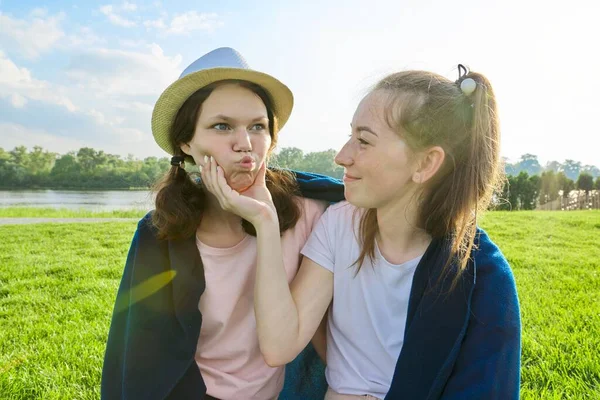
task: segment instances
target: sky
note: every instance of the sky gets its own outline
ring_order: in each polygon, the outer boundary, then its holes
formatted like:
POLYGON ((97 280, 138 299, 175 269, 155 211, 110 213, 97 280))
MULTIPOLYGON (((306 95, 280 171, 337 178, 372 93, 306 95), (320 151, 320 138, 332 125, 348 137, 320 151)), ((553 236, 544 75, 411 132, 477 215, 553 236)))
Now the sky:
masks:
POLYGON ((600 54, 598 48, 600 3, 592 1, 441 0, 367 1, 361 0, 251 1, 209 0, 199 1, 64 1, 0 0, 0 147, 9 150, 20 144, 30 148, 36 145, 61 154, 87 146, 113 154, 132 154, 138 158, 167 155, 153 142, 150 126, 151 111, 158 96, 190 63, 215 48, 226 46, 236 48, 253 68, 277 77, 292 89, 296 101, 291 118, 280 133, 279 148, 296 146, 306 152, 341 148, 347 137, 354 110, 371 85, 389 73, 409 69, 426 69, 456 80, 458 62, 489 77, 497 97, 502 133, 502 155, 515 162, 524 153, 536 154, 541 162, 574 160, 600 167, 600 130, 597 123, 600 110, 600 54))

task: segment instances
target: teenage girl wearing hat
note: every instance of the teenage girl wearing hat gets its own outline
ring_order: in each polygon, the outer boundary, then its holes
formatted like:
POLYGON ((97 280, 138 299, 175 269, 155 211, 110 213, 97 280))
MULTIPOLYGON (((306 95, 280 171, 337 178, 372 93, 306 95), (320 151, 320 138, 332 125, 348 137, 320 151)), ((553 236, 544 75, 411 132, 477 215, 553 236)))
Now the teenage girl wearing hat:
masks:
MULTIPOLYGON (((327 201, 341 201, 343 189, 340 183, 324 176, 267 169, 266 162, 276 144, 278 133, 290 116, 293 104, 292 93, 284 84, 269 75, 250 69, 239 53, 229 48, 220 48, 205 55, 189 66, 176 81, 165 90, 156 103, 152 117, 152 131, 158 145, 172 156, 171 169, 157 187, 155 210, 140 221, 131 246, 116 303, 107 344, 102 380, 102 399, 276 399, 284 386, 284 367, 269 367, 259 349, 254 312, 254 285, 257 255, 257 239, 254 224, 259 215, 240 216, 224 210, 217 197, 207 192, 199 176, 185 172, 184 161, 199 167, 219 164, 219 175, 237 196, 271 204, 281 234, 272 245, 282 249, 283 266, 288 284, 295 277, 301 260, 300 251, 325 207, 327 201)), ((281 399, 304 399, 322 396, 326 388, 320 378, 302 377, 302 372, 320 370, 314 349, 308 348, 302 359, 290 365, 281 399)))
POLYGON ((257 202, 235 195, 213 162, 202 171, 206 186, 228 210, 245 218, 260 214, 253 222, 258 238, 258 263, 255 288, 255 307, 260 347, 269 365, 282 365, 294 358, 308 343, 329 308, 327 328, 326 375, 329 388, 325 400, 378 399, 473 399, 500 400, 519 399, 520 365, 520 314, 514 278, 506 259, 484 231, 477 227, 478 219, 501 180, 500 146, 496 101, 489 81, 483 75, 461 68, 456 82, 426 71, 408 71, 393 74, 381 80, 360 103, 351 122, 351 136, 334 160, 345 169, 344 184, 347 201, 328 207, 301 253, 305 256, 298 274, 289 287, 280 248, 273 245, 280 234, 275 211, 265 195, 257 202))

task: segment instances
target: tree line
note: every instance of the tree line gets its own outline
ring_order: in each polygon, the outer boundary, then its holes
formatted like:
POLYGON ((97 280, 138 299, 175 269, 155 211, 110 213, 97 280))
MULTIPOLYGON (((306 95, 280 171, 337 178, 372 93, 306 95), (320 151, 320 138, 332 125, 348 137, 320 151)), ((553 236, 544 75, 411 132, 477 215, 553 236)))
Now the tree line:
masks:
MULTIPOLYGON (((170 169, 170 157, 147 157, 141 160, 130 155, 125 157, 86 147, 62 155, 45 150, 38 145, 29 150, 24 146, 19 146, 10 151, 0 148, 0 188, 7 189, 119 189, 148 188, 170 169)), ((333 162, 335 150, 306 153, 296 148, 285 148, 272 156, 269 162, 271 166, 315 172, 338 178, 342 177, 344 170, 333 162)))
MULTIPOLYGON (((87 147, 60 155, 36 146, 30 151, 24 146, 19 146, 10 151, 0 148, 0 189, 117 189, 148 188, 162 176, 170 167, 169 157, 149 157, 139 160, 130 155, 126 157, 110 154, 87 147)), ((505 163, 507 178, 502 192, 495 195, 495 206, 499 209, 525 210, 534 209, 539 205, 555 201, 561 196, 566 198, 574 190, 588 192, 600 189, 600 171, 597 167, 570 160, 561 163, 553 161, 542 167, 535 155, 525 154, 515 164, 505 163)), ((334 163, 335 150, 305 153, 299 148, 287 147, 274 154, 270 160, 271 166, 319 173, 341 179, 344 169, 334 163)))

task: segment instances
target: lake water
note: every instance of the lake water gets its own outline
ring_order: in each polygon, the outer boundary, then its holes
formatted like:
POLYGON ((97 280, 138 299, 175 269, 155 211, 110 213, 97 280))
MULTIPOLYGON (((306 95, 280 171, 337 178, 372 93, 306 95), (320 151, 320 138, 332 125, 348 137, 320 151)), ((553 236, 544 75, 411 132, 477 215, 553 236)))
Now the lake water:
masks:
POLYGON ((124 210, 129 209, 142 209, 149 210, 153 208, 153 204, 152 195, 147 191, 75 191, 53 190, 27 190, 25 191, 0 191, 0 208, 17 206, 24 207, 82 209, 96 211, 124 210))

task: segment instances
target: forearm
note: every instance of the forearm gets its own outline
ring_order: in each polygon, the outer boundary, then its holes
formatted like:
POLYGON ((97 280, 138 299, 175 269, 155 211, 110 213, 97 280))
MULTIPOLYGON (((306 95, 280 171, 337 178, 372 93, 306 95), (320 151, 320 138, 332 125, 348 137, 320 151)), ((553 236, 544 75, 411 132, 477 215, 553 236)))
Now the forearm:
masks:
POLYGON ((256 279, 254 291, 255 312, 260 349, 268 365, 282 365, 292 360, 299 351, 299 322, 298 311, 290 290, 283 262, 283 255, 281 245, 281 238, 277 218, 264 217, 259 224, 255 225, 257 232, 257 245, 258 249, 256 279))
POLYGON ((325 364, 327 363, 326 359, 327 339, 327 327, 328 313, 325 314, 320 324, 311 341, 312 344, 315 350, 321 359, 325 364))

